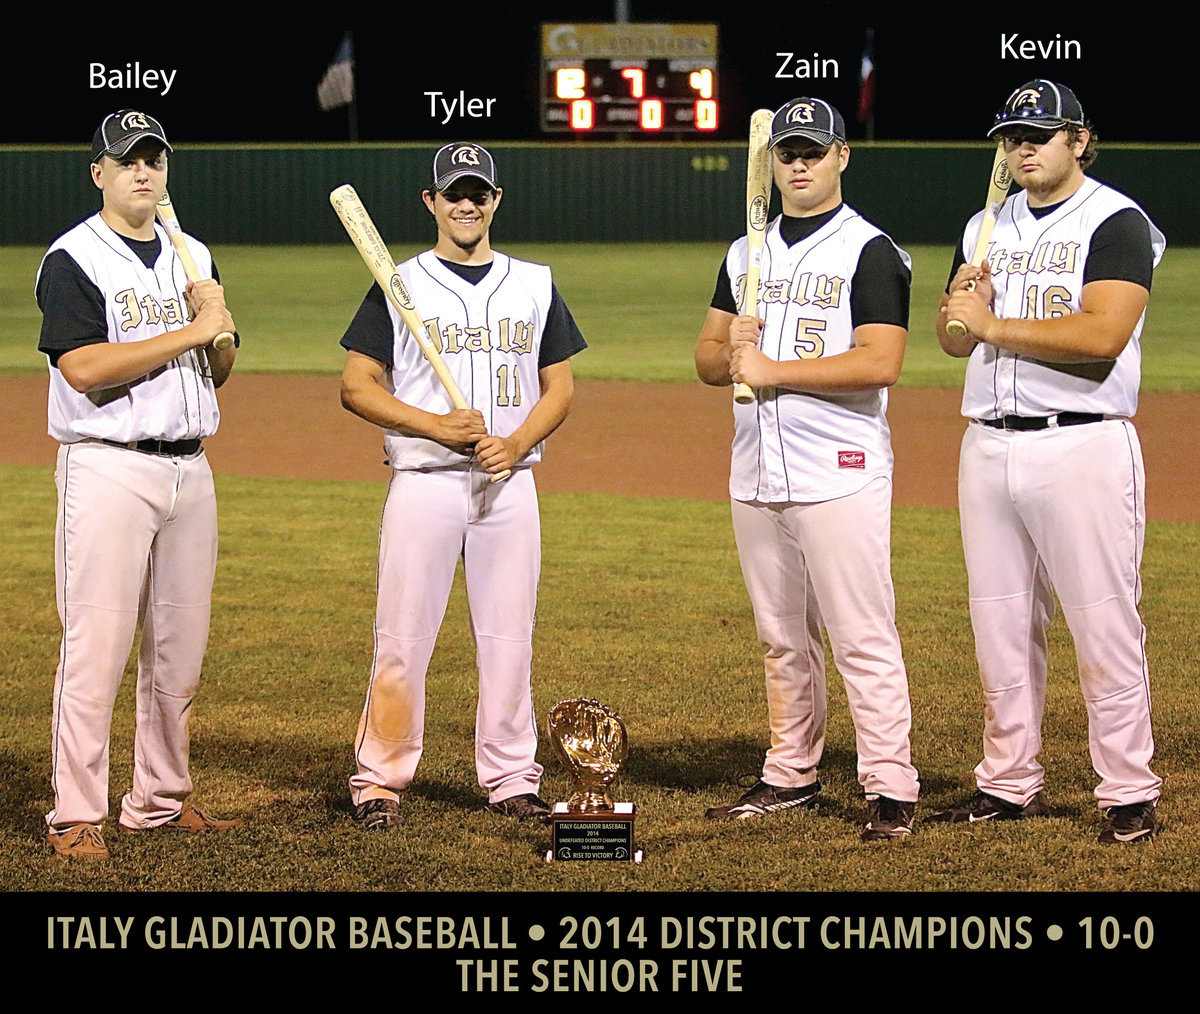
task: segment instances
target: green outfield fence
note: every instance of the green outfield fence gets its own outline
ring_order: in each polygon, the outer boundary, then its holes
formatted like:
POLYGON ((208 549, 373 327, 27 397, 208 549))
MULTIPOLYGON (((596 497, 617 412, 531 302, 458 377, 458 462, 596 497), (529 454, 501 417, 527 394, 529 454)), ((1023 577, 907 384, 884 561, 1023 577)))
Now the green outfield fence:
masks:
MULTIPOLYGON (((494 232, 500 242, 725 241, 743 231, 745 147, 739 144, 605 143, 491 143, 506 195, 494 232)), ((172 156, 171 192, 185 229, 212 244, 320 244, 346 241, 342 228, 327 201, 329 191, 345 182, 355 185, 387 241, 400 245, 427 241, 431 228, 418 194, 429 172, 432 144, 178 148, 172 156)), ((983 204, 991 158, 990 145, 905 144, 856 142, 844 187, 847 200, 902 243, 952 244, 966 218, 983 204)), ((87 176, 87 154, 83 149, 0 147, 0 163, 10 184, 0 192, 0 245, 44 245, 99 206, 98 198, 87 176)), ((1200 208, 1191 182, 1200 174, 1200 146, 1102 146, 1094 175, 1137 199, 1176 245, 1200 245, 1200 208)))

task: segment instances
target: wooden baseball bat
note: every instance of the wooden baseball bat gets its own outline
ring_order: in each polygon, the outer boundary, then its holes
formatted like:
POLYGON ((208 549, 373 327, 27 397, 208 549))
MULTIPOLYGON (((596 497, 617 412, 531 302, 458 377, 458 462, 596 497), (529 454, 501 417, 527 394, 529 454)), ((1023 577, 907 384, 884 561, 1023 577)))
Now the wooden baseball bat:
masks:
MULTIPOLYGON (((188 247, 168 192, 164 190, 164 194, 157 204, 156 209, 157 216, 167 233, 184 269, 189 281, 200 281, 201 276, 188 247)), ((234 345, 234 335, 230 332, 220 332, 211 343, 216 350, 226 350, 234 345)))
MULTIPOLYGON (((384 242, 353 187, 344 184, 330 193, 331 203, 371 273, 416 340, 424 355, 438 377, 455 408, 470 409, 431 338, 384 242)), ((495 482, 508 477, 511 471, 507 469, 492 476, 490 481, 495 482)))
MULTIPOLYGON (((1003 140, 998 142, 990 179, 984 216, 970 263, 978 268, 984 261, 996 219, 1006 199, 1011 182, 1003 140)), ((952 319, 946 323, 946 333, 955 338, 963 338, 967 333, 967 328, 961 320, 952 319)), ((967 283, 967 291, 974 291, 976 284, 974 279, 967 283)))
MULTIPOLYGON (((742 308, 742 315, 757 316, 761 260, 768 215, 772 176, 769 148, 770 127, 773 115, 771 110, 759 109, 751 116, 749 137, 746 194, 747 270, 742 308)), ((740 404, 749 404, 755 400, 756 394, 746 383, 735 384, 734 401, 740 404)))

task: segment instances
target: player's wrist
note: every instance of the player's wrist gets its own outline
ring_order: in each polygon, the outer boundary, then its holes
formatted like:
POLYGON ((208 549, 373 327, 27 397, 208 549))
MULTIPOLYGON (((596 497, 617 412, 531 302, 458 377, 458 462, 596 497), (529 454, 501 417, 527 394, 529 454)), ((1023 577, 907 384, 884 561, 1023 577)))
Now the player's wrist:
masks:
POLYGON ((1005 321, 989 313, 985 319, 983 329, 978 333, 976 341, 998 346, 1005 338, 1005 321))

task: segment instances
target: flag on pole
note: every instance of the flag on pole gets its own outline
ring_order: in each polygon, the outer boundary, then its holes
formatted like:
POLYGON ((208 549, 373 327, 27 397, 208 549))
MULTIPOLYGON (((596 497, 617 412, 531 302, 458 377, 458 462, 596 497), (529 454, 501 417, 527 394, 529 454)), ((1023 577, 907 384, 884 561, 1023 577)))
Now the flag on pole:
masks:
POLYGON ((353 46, 350 33, 346 33, 317 89, 317 99, 322 110, 326 111, 352 103, 354 99, 353 46))
POLYGON ((867 122, 874 113, 875 88, 875 69, 873 49, 873 29, 867 28, 860 70, 859 97, 857 116, 858 122, 867 122))

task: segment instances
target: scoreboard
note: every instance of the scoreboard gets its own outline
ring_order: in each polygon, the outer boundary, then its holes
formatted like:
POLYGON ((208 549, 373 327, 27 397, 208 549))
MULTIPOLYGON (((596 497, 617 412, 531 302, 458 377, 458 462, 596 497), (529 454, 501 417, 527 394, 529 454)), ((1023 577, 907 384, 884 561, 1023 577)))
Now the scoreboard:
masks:
POLYGON ((541 130, 548 133, 614 133, 652 136, 663 133, 703 133, 715 131, 719 123, 717 26, 713 24, 555 24, 541 25, 542 71, 541 130))

